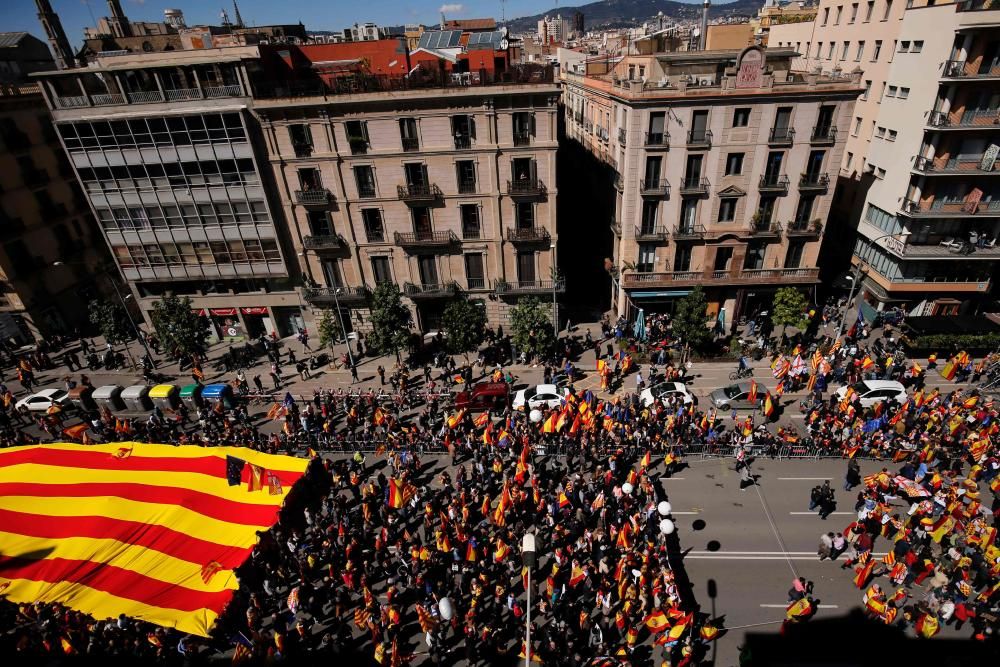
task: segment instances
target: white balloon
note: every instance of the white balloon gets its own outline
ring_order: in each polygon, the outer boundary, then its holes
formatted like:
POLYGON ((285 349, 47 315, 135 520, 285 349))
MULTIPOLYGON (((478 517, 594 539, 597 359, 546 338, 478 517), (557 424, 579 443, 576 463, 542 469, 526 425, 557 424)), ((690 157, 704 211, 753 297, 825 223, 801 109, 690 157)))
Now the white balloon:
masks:
POLYGON ((674 522, 669 519, 662 519, 659 524, 660 532, 665 535, 668 535, 674 532, 675 527, 674 522))
POLYGON ((449 598, 445 597, 439 601, 439 610, 441 617, 445 620, 450 620, 453 616, 453 612, 454 612, 452 604, 449 598))
POLYGON ((624 494, 628 495, 632 493, 634 489, 633 485, 627 482, 622 485, 622 490, 624 494))
POLYGON ((537 409, 532 409, 529 414, 529 418, 532 423, 537 423, 541 421, 543 417, 542 412, 537 409))
POLYGON ((671 504, 667 501, 662 501, 657 505, 657 510, 660 515, 666 517, 671 513, 672 508, 671 504))

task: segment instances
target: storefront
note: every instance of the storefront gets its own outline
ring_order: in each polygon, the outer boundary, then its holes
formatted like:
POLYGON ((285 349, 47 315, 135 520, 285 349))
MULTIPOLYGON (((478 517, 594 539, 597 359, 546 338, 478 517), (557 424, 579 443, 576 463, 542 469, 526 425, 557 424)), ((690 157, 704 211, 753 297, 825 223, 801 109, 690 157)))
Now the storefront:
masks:
POLYGON ((259 306, 253 306, 251 307, 241 307, 240 310, 245 327, 247 337, 251 339, 256 339, 263 335, 264 336, 270 337, 275 328, 267 307, 259 306))

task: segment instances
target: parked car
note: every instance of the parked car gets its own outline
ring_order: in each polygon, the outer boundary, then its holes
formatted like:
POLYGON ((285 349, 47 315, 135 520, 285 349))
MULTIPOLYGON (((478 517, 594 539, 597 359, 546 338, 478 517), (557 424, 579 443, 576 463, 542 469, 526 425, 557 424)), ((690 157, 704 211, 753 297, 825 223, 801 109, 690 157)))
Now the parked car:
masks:
POLYGON ((16 403, 16 409, 25 408, 32 412, 44 412, 54 405, 64 410, 66 410, 72 407, 72 402, 67 391, 60 389, 44 389, 21 400, 16 403))
POLYGON ((763 402, 768 389, 762 385, 758 383, 756 400, 753 404, 748 400, 752 382, 738 382, 723 388, 714 390, 710 395, 711 402, 718 410, 728 410, 733 408, 742 409, 754 408, 763 402))
POLYGON ((541 384, 536 386, 520 390, 515 395, 513 401, 513 407, 517 410, 549 409, 562 407, 569 393, 567 388, 561 389, 554 384, 541 384))
MULTIPOLYGON (((901 404, 907 400, 907 394, 903 385, 897 381, 881 380, 864 380, 851 386, 859 397, 861 405, 866 408, 870 407, 885 400, 894 399, 901 404)), ((837 398, 842 401, 847 394, 848 388, 844 386, 837 390, 837 398)))
POLYGON ((455 395, 455 409, 463 409, 472 412, 480 412, 489 410, 498 411, 506 410, 510 402, 510 390, 508 384, 504 382, 484 382, 475 384, 467 390, 459 392, 455 395))
POLYGON ((677 398, 681 399, 684 405, 689 405, 696 402, 694 397, 683 383, 670 381, 661 383, 643 390, 640 394, 640 399, 645 407, 650 407, 658 399, 666 406, 671 399, 677 398))

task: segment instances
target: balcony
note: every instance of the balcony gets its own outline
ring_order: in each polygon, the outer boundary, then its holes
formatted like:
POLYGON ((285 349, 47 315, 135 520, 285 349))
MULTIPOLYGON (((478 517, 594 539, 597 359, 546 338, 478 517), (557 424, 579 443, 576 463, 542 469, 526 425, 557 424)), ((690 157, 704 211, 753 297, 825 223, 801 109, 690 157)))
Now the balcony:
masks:
POLYGON ((668 132, 648 132, 645 136, 645 140, 644 147, 648 150, 668 150, 670 136, 668 132))
MULTIPOLYGON (((940 236, 928 237, 927 243, 917 243, 889 244, 882 247, 895 255, 906 259, 949 260, 953 261, 959 258, 963 261, 986 260, 995 260, 1000 257, 1000 247, 997 243, 995 238, 991 238, 982 246, 971 241, 965 242, 968 237, 940 236)), ((977 241, 982 240, 977 235, 977 241)))
POLYGON ((624 288, 648 288, 678 286, 744 284, 790 284, 813 283, 818 282, 819 268, 797 268, 795 269, 749 269, 738 271, 723 270, 717 271, 628 272, 624 274, 623 283, 624 288))
POLYGON ((402 148, 404 152, 409 152, 418 151, 420 147, 419 144, 419 139, 415 137, 401 137, 402 148))
POLYGON ((333 306, 337 304, 358 303, 366 302, 368 295, 368 290, 364 287, 342 287, 338 288, 322 287, 308 287, 303 289, 303 298, 308 302, 315 305, 326 306, 333 306))
POLYGON ((418 233, 408 232, 396 232, 394 235, 395 244, 405 248, 424 249, 440 249, 449 247, 458 242, 457 236, 452 231, 443 231, 439 232, 422 232, 418 233))
POLYGON ((513 135, 513 146, 530 146, 531 144, 532 136, 530 131, 522 130, 520 131, 515 131, 513 135))
POLYGON ((452 281, 443 283, 425 283, 417 284, 406 282, 403 287, 403 291, 406 296, 412 299, 422 299, 445 298, 454 296, 458 290, 457 282, 452 281))
POLYGON ((756 222, 751 221, 749 228, 749 236, 760 239, 776 239, 780 238, 781 232, 781 226, 779 222, 761 221, 756 222))
POLYGON ((680 194, 683 196, 707 196, 709 192, 710 184, 706 177, 688 176, 682 182, 680 188, 680 194))
POLYGON ((329 204, 331 200, 331 193, 326 188, 316 188, 307 190, 299 190, 295 191, 295 199, 298 204, 309 206, 325 206, 329 204))
POLYGON ((127 93, 128 102, 134 104, 153 103, 164 102, 164 97, 158 90, 154 91, 140 91, 127 93))
POLYGON ((409 204, 420 204, 433 202, 442 198, 444 194, 436 184, 416 183, 406 185, 401 185, 397 186, 397 195, 399 199, 409 204))
POLYGON ((831 125, 821 125, 813 127, 810 139, 810 143, 814 145, 831 145, 836 142, 837 128, 831 125))
POLYGON ((984 11, 998 9, 994 1, 995 0, 965 0, 957 5, 956 12, 961 12, 984 11))
POLYGON ((466 281, 467 283, 466 289, 470 291, 477 290, 483 290, 487 289, 486 281, 485 278, 481 278, 467 277, 466 281))
POLYGON ((687 134, 687 148, 690 150, 706 150, 711 148, 713 136, 711 130, 690 130, 687 134))
POLYGON ((367 184, 358 184, 358 199, 371 199, 377 197, 377 191, 375 186, 372 182, 367 184))
POLYGON ((551 240, 551 236, 548 230, 542 227, 536 227, 515 227, 507 229, 507 240, 512 243, 521 244, 549 244, 551 240))
POLYGON ((789 237, 819 237, 822 231, 822 223, 818 218, 810 221, 793 221, 788 223, 785 228, 785 235, 789 237))
POLYGON ((470 149, 472 144, 472 140, 471 135, 463 134, 454 134, 454 144, 456 149, 470 149))
POLYGON ((302 158, 306 158, 311 156, 313 151, 313 146, 311 143, 299 142, 293 142, 293 148, 295 157, 302 158))
POLYGON ((507 191, 509 196, 514 197, 537 197, 544 196, 547 191, 546 187, 540 179, 534 178, 521 178, 507 181, 507 191))
POLYGON ((829 186, 829 175, 825 173, 813 174, 815 173, 801 173, 798 186, 800 191, 806 191, 825 192, 829 186))
POLYGON ((668 197, 670 188, 669 183, 664 179, 652 179, 648 178, 642 180, 640 184, 640 194, 644 196, 657 197, 668 197))
POLYGON ((349 137, 348 140, 349 147, 352 155, 358 155, 367 154, 370 147, 369 141, 367 139, 354 137, 349 137))
POLYGON ((782 146, 789 146, 793 145, 795 132, 794 128, 786 127, 775 127, 770 130, 768 140, 768 144, 775 147, 782 146))
POLYGON ((582 124, 583 120, 583 116, 581 112, 577 111, 573 113, 573 117, 574 121, 578 124, 582 124))
POLYGON ((760 177, 759 186, 759 191, 763 192, 787 194, 790 182, 787 175, 771 174, 765 174, 760 177))
POLYGON ((93 105, 98 106, 121 105, 125 104, 125 99, 123 95, 118 93, 111 93, 107 94, 96 94, 89 96, 93 105))
POLYGON ((667 241, 669 234, 666 228, 660 225, 638 225, 634 227, 635 239, 640 242, 647 242, 662 243, 667 241))
POLYGON ((59 96, 55 97, 55 104, 58 108, 65 109, 86 107, 89 106, 87 97, 81 95, 79 96, 59 96))
POLYGON ((179 88, 177 89, 166 89, 165 92, 167 101, 184 101, 202 99, 201 91, 196 88, 179 88))
POLYGON ((243 90, 241 85, 237 84, 230 85, 208 86, 202 87, 206 98, 240 97, 243 96, 243 90))
POLYGON ((621 238, 622 234, 622 226, 620 220, 611 220, 609 225, 613 233, 616 237, 621 238))
POLYGON ((308 235, 303 237, 303 247, 312 250, 338 250, 346 247, 346 241, 338 234, 327 234, 325 235, 308 235))
POLYGON ((458 194, 473 194, 477 193, 477 185, 475 179, 464 179, 458 181, 458 194))
POLYGON ((998 162, 996 160, 989 170, 983 169, 983 155, 970 157, 968 156, 952 158, 936 158, 916 157, 913 170, 928 175, 941 175, 958 174, 977 175, 997 173, 998 162))
POLYGON ((620 145, 625 146, 627 143, 627 132, 625 128, 618 128, 618 141, 620 145))
POLYGON ((509 282, 502 280, 497 280, 494 284, 494 291, 498 296, 511 295, 544 294, 550 294, 554 291, 560 293, 565 292, 565 285, 564 281, 517 281, 509 282))
POLYGON ((1000 119, 1000 109, 968 109, 961 113, 948 113, 937 111, 933 112, 929 115, 927 125, 932 128, 961 130, 966 129, 995 129, 1000 119))
POLYGON ((674 230, 673 235, 674 241, 689 241, 700 240, 704 238, 706 234, 706 230, 704 226, 700 225, 678 225, 674 230))
POLYGON ((988 201, 940 201, 931 199, 918 202, 910 199, 904 199, 901 206, 901 213, 913 218, 927 218, 982 217, 995 217, 1000 216, 1000 200, 988 201))

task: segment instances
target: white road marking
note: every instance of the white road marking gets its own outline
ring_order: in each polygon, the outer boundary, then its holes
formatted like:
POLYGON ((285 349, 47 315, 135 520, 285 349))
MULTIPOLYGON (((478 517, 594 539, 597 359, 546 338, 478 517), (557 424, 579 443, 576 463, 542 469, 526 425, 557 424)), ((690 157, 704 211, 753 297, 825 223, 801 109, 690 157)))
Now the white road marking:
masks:
POLYGON ((701 513, 698 511, 672 511, 671 514, 674 515, 697 515, 701 513))
POLYGON ((687 478, 681 477, 668 477, 662 476, 658 479, 662 481, 669 480, 667 481, 679 480, 683 480, 687 478))
POLYGON ((828 481, 832 478, 829 476, 825 477, 778 477, 777 480, 782 481, 828 481))
MULTIPOLYGON (((790 603, 788 604, 760 604, 759 606, 763 608, 778 608, 787 609, 790 603)), ((838 605, 834 605, 818 604, 817 607, 821 609, 836 609, 840 607, 838 605)))
MULTIPOLYGON (((788 513, 791 515, 818 515, 818 511, 793 511, 788 513)), ((829 514, 836 515, 852 515, 857 514, 853 512, 841 511, 836 511, 829 514)))

